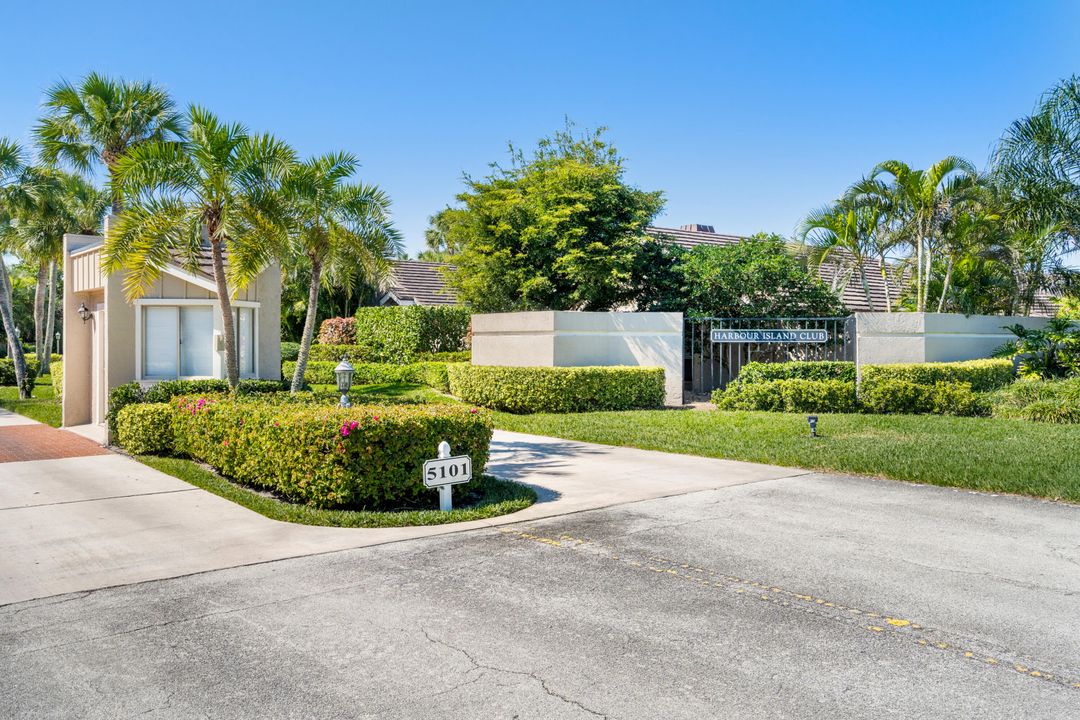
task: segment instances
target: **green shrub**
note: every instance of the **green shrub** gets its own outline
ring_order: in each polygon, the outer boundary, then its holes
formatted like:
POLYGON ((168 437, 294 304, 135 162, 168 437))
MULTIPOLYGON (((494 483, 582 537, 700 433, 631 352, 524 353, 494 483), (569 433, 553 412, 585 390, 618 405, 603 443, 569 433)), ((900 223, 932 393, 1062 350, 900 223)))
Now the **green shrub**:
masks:
POLYGON ((486 407, 515 413, 570 412, 656 408, 662 405, 665 393, 663 368, 617 367, 519 367, 478 366, 461 363, 448 365, 449 392, 462 400, 486 407))
POLYGON ((1014 383, 991 394, 989 400, 994 417, 1054 423, 1080 423, 1080 377, 1063 380, 1051 380, 1025 379, 1014 383))
POLYGON ((116 438, 118 434, 118 415, 128 405, 144 402, 144 392, 139 382, 130 382, 118 386, 109 393, 108 406, 106 417, 110 438, 116 438))
MULTIPOLYGON (((447 363, 437 362, 422 362, 406 364, 371 363, 351 363, 354 369, 353 385, 408 383, 423 384, 445 392, 449 390, 447 374, 447 363)), ((336 377, 334 371, 339 361, 309 361, 305 371, 305 382, 311 384, 336 384, 336 377)), ((283 365, 284 374, 290 378, 295 372, 296 362, 288 362, 283 365)))
POLYGON ((62 361, 55 361, 51 363, 51 382, 54 393, 54 397, 58 399, 58 400, 62 398, 63 388, 63 365, 62 361))
POLYGON ((1024 377, 1048 379, 1080 375, 1080 323, 1068 316, 1059 316, 1049 320, 1045 327, 1029 329, 1018 323, 1007 327, 1017 338, 998 349, 997 355, 1017 359, 1020 373, 1024 377))
MULTIPOLYGON (((0 359, 0 386, 17 386, 14 360, 9 358, 0 359)), ((30 357, 26 357, 27 376, 26 380, 28 387, 32 389, 36 377, 39 369, 39 365, 36 360, 30 357)))
POLYGON ((485 413, 457 405, 374 406, 338 407, 210 397, 183 396, 171 402, 177 450, 209 464, 224 475, 237 481, 275 491, 288 499, 320 507, 362 507, 368 509, 388 509, 429 498, 434 491, 422 485, 422 462, 436 456, 439 441, 450 441, 454 455, 469 454, 475 475, 486 465, 492 431, 491 421, 485 413))
POLYGON ((441 362, 445 363, 462 362, 471 362, 471 350, 454 351, 423 353, 418 354, 416 358, 418 362, 441 362))
POLYGON ((856 370, 854 362, 836 361, 795 361, 779 363, 751 362, 741 368, 737 377, 737 383, 742 385, 769 381, 795 379, 820 381, 835 380, 854 383, 856 379, 856 370))
POLYGON ((900 379, 883 379, 860 388, 859 401, 867 412, 885 414, 934 414, 964 416, 981 416, 989 414, 989 405, 980 395, 973 391, 972 384, 965 382, 937 382, 933 384, 923 384, 900 379))
POLYGON ((285 341, 280 342, 280 353, 282 361, 296 361, 299 355, 300 343, 285 341))
MULTIPOLYGON (((343 357, 347 357, 350 363, 363 362, 381 363, 380 354, 371 347, 366 345, 350 344, 315 344, 310 347, 309 361, 321 361, 338 363, 343 357)), ((410 356, 409 362, 469 362, 471 358, 471 350, 459 350, 446 352, 419 352, 410 356)), ((283 360, 296 360, 296 357, 287 358, 283 356, 283 360)))
POLYGON ((1013 364, 1011 360, 1001 358, 943 363, 925 363, 870 365, 863 365, 861 369, 860 393, 865 392, 875 384, 886 380, 897 380, 927 386, 941 382, 950 383, 970 383, 972 391, 981 392, 988 392, 1009 384, 1014 378, 1013 364))
POLYGON ((359 308, 355 317, 355 334, 351 343, 364 349, 354 356, 357 360, 372 362, 399 363, 412 362, 425 353, 455 352, 465 350, 470 316, 470 310, 457 306, 412 306, 359 308))
POLYGON ((755 410, 785 412, 849 413, 857 411, 856 387, 854 382, 834 379, 816 380, 794 378, 790 379, 756 381, 748 384, 733 383, 725 390, 714 391, 712 398, 718 409, 727 410, 755 410))
POLYGON ((173 448, 174 438, 172 429, 173 413, 170 403, 138 403, 127 405, 119 411, 117 419, 117 438, 120 445, 132 454, 167 454, 173 448))

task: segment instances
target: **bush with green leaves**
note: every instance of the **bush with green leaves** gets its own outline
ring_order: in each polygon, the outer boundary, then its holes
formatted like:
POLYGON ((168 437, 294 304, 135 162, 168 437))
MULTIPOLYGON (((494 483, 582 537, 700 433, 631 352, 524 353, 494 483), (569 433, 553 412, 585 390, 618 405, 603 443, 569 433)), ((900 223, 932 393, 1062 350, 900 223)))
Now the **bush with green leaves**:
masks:
POLYGON ((469 309, 459 306, 413 306, 359 308, 355 316, 355 344, 370 348, 369 354, 362 359, 380 362, 411 362, 424 353, 458 352, 467 349, 467 337, 471 314, 469 309))
POLYGON ((989 405, 983 396, 973 390, 971 383, 938 381, 932 384, 917 383, 902 379, 886 378, 860 387, 859 400, 866 412, 885 414, 933 414, 963 416, 984 416, 990 413, 989 405))
POLYGON ((933 385, 940 382, 951 383, 968 383, 975 392, 988 392, 1010 384, 1015 378, 1012 360, 998 358, 955 362, 885 364, 881 365, 865 364, 861 368, 860 393, 871 391, 876 384, 886 381, 897 380, 920 385, 933 385))
POLYGON ((663 404, 665 393, 664 369, 660 368, 620 367, 521 367, 480 366, 461 363, 448 365, 450 393, 465 401, 489 408, 515 413, 553 412, 557 413, 658 408, 663 404))
MULTIPOLYGON (((352 363, 359 362, 381 362, 370 346, 351 344, 352 345, 338 344, 329 345, 315 344, 310 347, 309 361, 321 361, 339 363, 344 356, 352 363)), ((469 362, 471 358, 471 350, 459 350, 443 352, 419 352, 412 356, 411 362, 469 362)), ((296 357, 286 358, 282 360, 296 360, 296 357)))
POLYGON ((854 362, 840 361, 794 361, 781 363, 751 362, 741 367, 736 382, 741 385, 771 381, 795 379, 820 381, 835 380, 854 383, 856 379, 856 368, 854 362))
POLYGON ((998 350, 997 355, 1018 359, 1021 376, 1047 379, 1080 375, 1080 325, 1075 320, 1065 317, 1052 318, 1044 328, 1027 328, 1020 324, 1006 327, 1018 337, 998 350))
POLYGON ((855 382, 837 379, 817 380, 794 378, 771 380, 762 380, 750 383, 732 383, 726 390, 715 390, 711 398, 719 410, 744 410, 786 412, 849 413, 858 411, 855 382))
MULTIPOLYGON (((8 358, 0 359, 0 386, 17 386, 14 360, 8 358)), ((35 359, 30 359, 28 356, 25 360, 27 369, 27 386, 32 389, 36 377, 39 369, 39 365, 35 359)))
POLYGON ((132 454, 169 454, 174 444, 173 429, 173 413, 171 405, 167 402, 159 403, 132 403, 120 409, 117 419, 117 440, 120 446, 132 454))
POLYGON ((1027 378, 1016 382, 989 395, 988 399, 995 418, 1018 419, 1052 423, 1080 423, 1080 378, 1046 380, 1027 378))
MULTIPOLYGON (((447 362, 421 362, 405 364, 377 363, 350 363, 354 369, 352 385, 408 383, 426 385, 445 392, 449 390, 447 374, 447 362)), ((334 371, 339 361, 313 361, 308 363, 305 372, 305 382, 309 384, 336 384, 336 376, 334 371)), ((284 374, 289 377, 295 372, 296 362, 288 362, 283 365, 284 374)))
POLYGON ((61 399, 63 391, 63 363, 60 361, 53 361, 50 366, 51 374, 51 382, 55 398, 61 399))
POLYGON ((485 412, 459 405, 418 405, 333 407, 298 403, 270 403, 259 400, 232 399, 226 396, 183 396, 170 402, 177 451, 209 464, 223 475, 241 483, 267 489, 290 500, 324 508, 395 509, 430 498, 434 490, 426 488, 422 481, 423 461, 436 457, 440 441, 450 441, 452 454, 470 456, 475 474, 479 474, 487 462, 493 423, 485 412))
POLYGON ((300 343, 287 341, 282 341, 280 344, 280 355, 282 361, 296 361, 299 355, 300 343))

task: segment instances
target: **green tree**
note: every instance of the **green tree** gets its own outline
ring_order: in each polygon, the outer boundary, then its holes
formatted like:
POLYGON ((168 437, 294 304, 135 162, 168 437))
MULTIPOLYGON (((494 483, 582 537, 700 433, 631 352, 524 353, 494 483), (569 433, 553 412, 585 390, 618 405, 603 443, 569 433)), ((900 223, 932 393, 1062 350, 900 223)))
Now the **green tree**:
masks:
POLYGON ((663 193, 642 191, 625 183, 623 159, 603 137, 602 130, 575 135, 570 128, 540 141, 530 160, 512 146, 510 168, 494 165, 492 173, 481 181, 466 177, 467 190, 456 197, 461 205, 444 210, 433 218, 432 227, 438 236, 437 245, 451 250, 457 270, 447 278, 461 300, 479 311, 542 309, 606 310, 634 302, 638 290, 634 277, 645 229, 663 207, 663 193))
MULTIPOLYGON (((307 308, 296 369, 292 382, 292 392, 300 391, 304 383, 304 375, 317 321, 320 289, 323 284, 339 287, 351 293, 359 283, 372 283, 383 277, 388 269, 387 258, 401 251, 401 237, 390 219, 390 198, 376 186, 347 182, 357 168, 356 158, 346 152, 316 157, 294 166, 283 180, 281 194, 288 222, 290 242, 286 261, 301 260, 309 267, 307 308)), ((248 249, 242 246, 239 251, 242 255, 248 249)))
MULTIPOLYGON (((64 162, 84 173, 89 172, 97 162, 105 166, 111 186, 115 184, 117 163, 132 149, 144 143, 177 140, 183 133, 183 124, 172 99, 164 89, 151 83, 115 80, 93 72, 76 84, 63 80, 47 90, 45 102, 46 114, 36 126, 34 132, 43 161, 50 163, 64 162)), ((121 207, 120 193, 113 189, 112 206, 113 214, 119 214, 121 207)))
POLYGON ((103 263, 107 272, 126 271, 124 290, 130 300, 143 295, 169 261, 179 260, 194 269, 198 256, 209 246, 223 330, 227 381, 235 388, 239 378, 230 286, 242 289, 266 267, 279 247, 284 223, 278 192, 281 180, 296 161, 293 150, 268 134, 252 134, 241 124, 226 124, 202 107, 191 106, 188 113, 188 137, 179 141, 155 141, 139 145, 115 162, 115 186, 126 206, 104 241, 103 263), (223 261, 229 255, 228 273, 223 261))
POLYGON ((822 317, 845 314, 841 301, 819 278, 812 274, 788 248, 783 239, 776 235, 760 233, 742 241, 728 245, 699 245, 683 255, 680 265, 687 315, 703 317, 822 317))
POLYGON ((13 314, 13 295, 10 277, 4 258, 5 253, 12 249, 13 239, 13 212, 23 201, 26 167, 22 149, 18 144, 5 138, 0 138, 0 316, 7 341, 9 354, 13 360, 19 397, 25 400, 29 395, 28 372, 13 314))

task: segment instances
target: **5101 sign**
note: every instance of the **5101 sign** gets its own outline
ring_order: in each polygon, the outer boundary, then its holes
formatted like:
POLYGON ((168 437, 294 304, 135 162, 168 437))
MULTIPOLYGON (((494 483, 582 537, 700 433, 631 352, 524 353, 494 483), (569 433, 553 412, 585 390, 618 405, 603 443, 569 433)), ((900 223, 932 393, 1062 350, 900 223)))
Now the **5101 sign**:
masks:
POLYGON ((472 478, 471 458, 467 456, 450 457, 425 460, 423 467, 423 478, 425 486, 432 488, 447 485, 459 484, 469 482, 472 478))

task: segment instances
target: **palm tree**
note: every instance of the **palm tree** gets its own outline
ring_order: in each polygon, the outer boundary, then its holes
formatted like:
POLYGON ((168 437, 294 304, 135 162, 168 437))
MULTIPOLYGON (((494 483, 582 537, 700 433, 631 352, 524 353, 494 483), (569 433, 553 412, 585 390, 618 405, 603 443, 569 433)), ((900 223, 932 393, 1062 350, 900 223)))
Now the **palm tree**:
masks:
POLYGON ((267 134, 253 135, 241 124, 225 124, 207 110, 193 105, 188 109, 188 138, 177 141, 155 141, 139 145, 117 160, 114 168, 115 188, 127 205, 104 241, 103 264, 108 273, 125 270, 124 291, 130 300, 143 295, 168 262, 178 259, 193 269, 200 254, 209 246, 223 330, 227 379, 233 388, 239 380, 230 286, 241 288, 254 279, 271 259, 283 226, 277 194, 281 180, 296 160, 291 148, 267 134), (227 275, 224 263, 226 253, 231 256, 227 275))
POLYGON ((29 396, 28 373, 24 355, 15 327, 12 308, 12 289, 4 258, 4 253, 10 249, 13 209, 20 204, 22 191, 20 184, 25 174, 25 165, 21 147, 16 143, 5 138, 0 138, 0 314, 8 344, 9 354, 13 361, 18 388, 19 398, 25 399, 29 396))
MULTIPOLYGON (((390 216, 390 198, 374 185, 347 183, 357 166, 355 157, 347 153, 335 153, 313 158, 294 166, 283 182, 281 194, 288 218, 289 234, 289 254, 293 260, 307 264, 310 269, 307 309, 296 370, 292 379, 292 392, 301 390, 317 318, 320 287, 324 284, 342 287, 349 295, 359 280, 376 281, 383 277, 388 266, 387 258, 401 252, 401 236, 393 226, 390 216)), ((237 262, 256 264, 247 258, 248 248, 242 248, 237 262)))
POLYGON ((838 269, 834 279, 834 290, 838 289, 835 282, 839 275, 839 268, 846 267, 859 278, 868 307, 873 311, 874 305, 867 278, 867 264, 879 255, 884 256, 884 251, 877 246, 886 218, 884 206, 881 202, 861 202, 858 194, 850 193, 830 205, 811 211, 801 224, 797 232, 800 240, 813 246, 809 256, 811 266, 818 269, 825 261, 831 261, 838 269))
POLYGON ((938 161, 925 170, 916 170, 901 161, 889 160, 881 163, 872 170, 871 179, 876 180, 884 174, 890 178, 889 183, 880 185, 888 195, 887 200, 897 208, 900 230, 912 246, 916 265, 916 310, 923 313, 928 305, 930 281, 935 253, 941 247, 942 229, 955 205, 963 201, 966 193, 975 182, 976 170, 967 160, 954 156, 949 156, 938 161))
MULTIPOLYGON (((116 80, 91 72, 76 85, 62 80, 47 91, 45 103, 47 113, 33 130, 43 159, 47 163, 65 162, 81 172, 89 172, 97 162, 104 165, 109 175, 110 186, 114 185, 117 162, 134 148, 144 143, 169 141, 180 138, 184 126, 172 100, 164 89, 151 83, 116 80)), ((113 214, 118 215, 121 209, 120 195, 114 189, 112 199, 113 214)))

